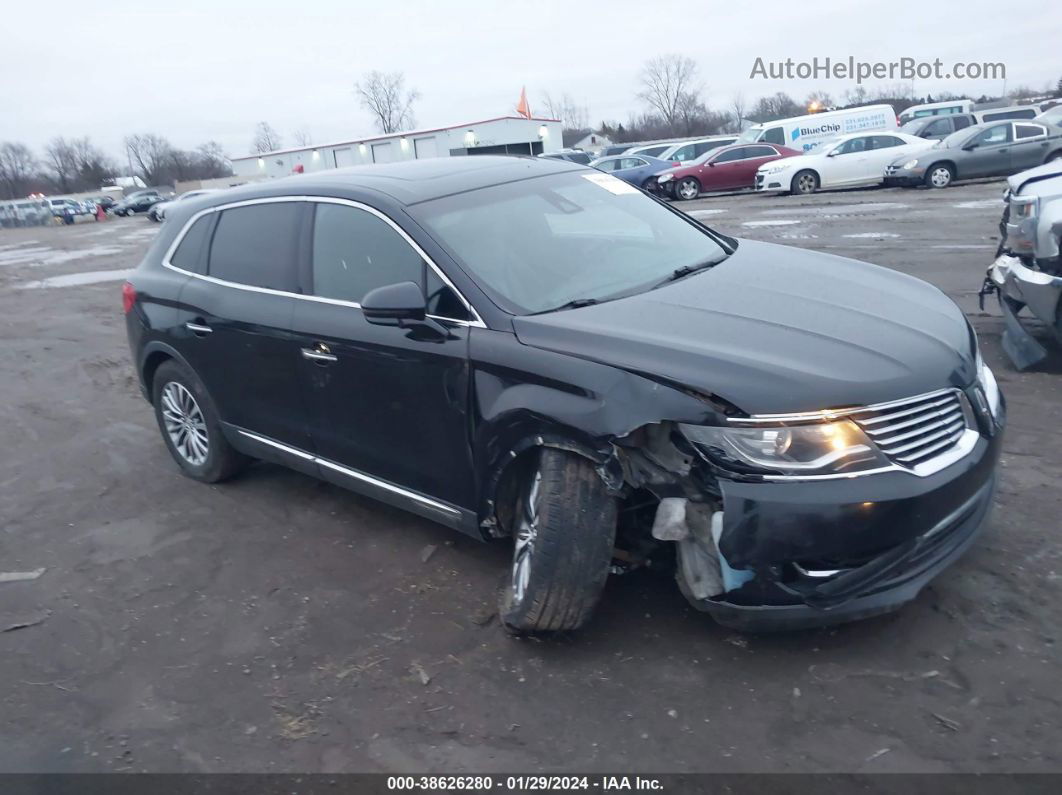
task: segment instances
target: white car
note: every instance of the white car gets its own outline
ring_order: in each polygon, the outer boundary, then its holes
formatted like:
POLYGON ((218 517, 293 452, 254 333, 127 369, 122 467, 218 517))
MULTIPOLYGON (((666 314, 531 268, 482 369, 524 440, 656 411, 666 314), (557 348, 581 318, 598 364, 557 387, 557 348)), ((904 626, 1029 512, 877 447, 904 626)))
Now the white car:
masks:
POLYGON ((165 218, 165 214, 168 207, 176 202, 183 201, 201 196, 209 193, 216 192, 217 189, 200 189, 196 190, 192 190, 182 194, 174 199, 154 204, 148 211, 148 218, 157 222, 162 222, 165 218))
POLYGON ((795 194, 809 194, 821 189, 842 188, 882 184, 886 167, 899 157, 928 149, 935 142, 903 133, 878 131, 873 133, 857 133, 838 137, 801 156, 774 161, 758 168, 754 186, 758 192, 789 192, 795 194))

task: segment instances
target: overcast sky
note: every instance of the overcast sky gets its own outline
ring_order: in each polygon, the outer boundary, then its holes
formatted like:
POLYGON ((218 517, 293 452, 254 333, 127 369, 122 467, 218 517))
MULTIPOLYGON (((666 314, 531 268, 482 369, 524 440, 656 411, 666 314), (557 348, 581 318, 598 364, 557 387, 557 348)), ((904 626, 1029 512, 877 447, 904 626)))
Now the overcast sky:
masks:
MULTIPOLYGON (((749 80, 755 58, 809 60, 815 56, 889 62, 907 56, 922 60, 1005 62, 1009 87, 1027 83, 1039 89, 1062 78, 1062 15, 1049 4, 1014 6, 994 1, 857 3, 847 0, 728 3, 697 1, 584 3, 512 0, 462 0, 458 2, 332 0, 268 1, 28 2, 4 2, 0 57, 0 140, 23 141, 39 152, 52 136, 88 136, 113 155, 120 155, 125 134, 155 131, 183 148, 216 139, 232 156, 248 153, 256 122, 267 119, 290 145, 294 130, 306 129, 318 143, 370 134, 373 122, 354 97, 352 84, 367 70, 400 70, 422 96, 414 107, 418 127, 444 126, 511 113, 524 84, 534 113, 542 112, 542 93, 567 94, 590 107, 591 120, 624 119, 641 106, 636 96, 641 63, 653 55, 678 52, 696 60, 709 107, 725 107, 739 91, 750 105, 758 96, 784 90, 802 100, 812 89, 825 88, 839 98, 855 81, 749 80)), ((1000 93, 1002 81, 915 81, 916 92, 1000 93)))

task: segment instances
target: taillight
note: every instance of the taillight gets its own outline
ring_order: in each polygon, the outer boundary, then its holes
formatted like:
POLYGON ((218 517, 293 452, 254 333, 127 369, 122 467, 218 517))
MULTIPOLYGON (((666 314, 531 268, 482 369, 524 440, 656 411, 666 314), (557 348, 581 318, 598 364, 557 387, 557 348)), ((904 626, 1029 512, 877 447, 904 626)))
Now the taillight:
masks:
POLYGON ((128 314, 133 309, 136 299, 136 291, 133 285, 128 281, 123 284, 122 291, 122 301, 124 314, 128 314))

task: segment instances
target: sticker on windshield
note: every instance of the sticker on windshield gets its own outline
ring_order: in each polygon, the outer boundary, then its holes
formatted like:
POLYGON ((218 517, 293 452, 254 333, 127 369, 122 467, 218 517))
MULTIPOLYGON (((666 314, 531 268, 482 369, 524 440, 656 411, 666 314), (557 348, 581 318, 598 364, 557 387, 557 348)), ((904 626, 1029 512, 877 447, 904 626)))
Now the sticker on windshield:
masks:
POLYGON ((600 173, 594 174, 581 174, 583 178, 603 188, 616 195, 633 194, 639 193, 638 189, 632 185, 611 175, 600 173))

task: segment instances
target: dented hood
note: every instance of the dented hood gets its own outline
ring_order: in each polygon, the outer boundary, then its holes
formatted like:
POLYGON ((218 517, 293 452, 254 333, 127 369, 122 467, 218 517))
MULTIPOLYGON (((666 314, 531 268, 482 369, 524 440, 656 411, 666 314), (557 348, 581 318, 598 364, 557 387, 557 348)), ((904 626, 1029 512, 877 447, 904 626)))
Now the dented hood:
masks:
POLYGON ((513 318, 514 329, 521 343, 608 364, 722 397, 749 413, 783 413, 868 404, 902 398, 950 386, 964 386, 975 378, 971 333, 959 308, 939 290, 914 277, 850 259, 785 246, 742 240, 736 252, 719 265, 654 290, 588 307, 513 318))

